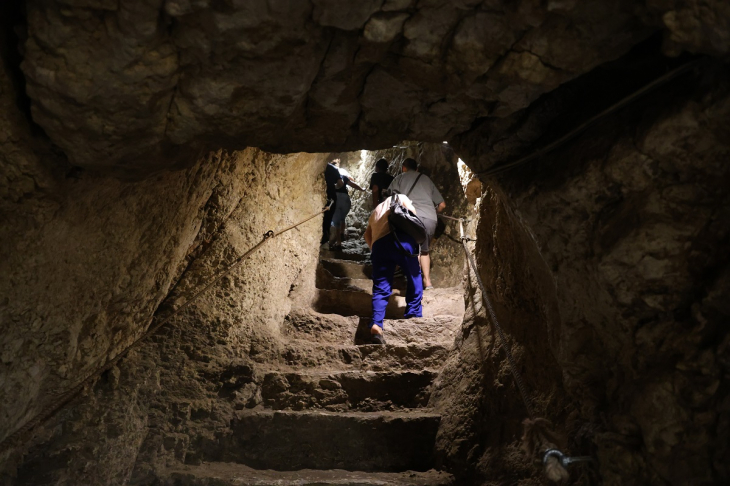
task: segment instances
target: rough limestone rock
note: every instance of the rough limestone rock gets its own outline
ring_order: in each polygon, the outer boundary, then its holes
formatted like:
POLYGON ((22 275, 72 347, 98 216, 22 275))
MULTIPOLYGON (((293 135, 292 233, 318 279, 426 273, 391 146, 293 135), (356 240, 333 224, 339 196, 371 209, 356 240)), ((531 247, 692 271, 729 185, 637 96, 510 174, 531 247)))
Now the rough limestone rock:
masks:
POLYGON ((210 149, 236 149, 251 145, 281 151, 316 151, 388 147, 403 139, 440 142, 468 129, 477 118, 506 116, 523 108, 544 93, 606 61, 615 59, 656 30, 666 32, 668 52, 688 51, 727 54, 728 8, 726 2, 648 2, 593 0, 586 2, 459 2, 365 1, 359 2, 258 0, 243 2, 148 0, 138 2, 27 0, 23 68, 34 119, 77 166, 102 168, 136 176, 182 164, 190 165, 210 149))
MULTIPOLYGON (((546 265, 552 281, 539 289, 548 306, 558 306, 559 320, 544 318, 536 312, 525 337, 522 326, 508 332, 529 356, 546 358, 541 363, 525 364, 522 370, 540 405, 548 403, 548 415, 569 440, 567 446, 572 454, 596 454, 604 484, 717 484, 729 481, 727 440, 730 411, 726 383, 730 372, 726 357, 730 340, 725 324, 730 314, 726 301, 730 292, 727 254, 729 203, 727 195, 730 105, 726 66, 718 65, 664 87, 587 131, 579 138, 538 160, 484 181, 504 204, 514 208, 514 218, 533 235, 514 246, 517 252, 538 252, 542 260, 530 265, 536 271, 546 265), (544 381, 533 381, 553 355, 557 360, 563 379, 551 379, 558 392, 556 404, 542 399, 544 381), (535 343, 530 340, 534 331, 547 332, 547 340, 535 343), (568 400, 567 416, 558 417, 560 400, 568 400)), ((497 302, 514 293, 527 296, 514 286, 534 285, 534 276, 515 279, 513 272, 501 270, 515 254, 502 249, 511 232, 499 231, 503 211, 491 212, 483 199, 476 251, 484 279, 497 302)), ((480 411, 479 420, 468 423, 469 413, 459 414, 455 426, 468 438, 462 446, 450 440, 450 427, 442 429, 444 457, 458 465, 468 464, 474 475, 490 474, 492 463, 483 451, 492 436, 479 430, 482 422, 504 417, 504 411, 494 412, 493 399, 467 392, 453 407, 480 411)), ((443 385, 444 393, 461 382, 472 384, 477 393, 484 393, 469 368, 480 364, 480 356, 469 347, 469 334, 460 358, 445 375, 456 377, 443 385)), ((485 138, 473 157, 473 168, 490 159, 493 140, 485 138)), ((514 326, 512 314, 529 300, 497 311, 508 327, 514 326)), ((522 123, 522 127, 540 126, 539 111, 522 123)), ((518 417, 502 426, 512 426, 516 445, 518 417)), ((480 142, 474 137, 469 148, 476 149, 480 142)), ((509 447, 496 453, 511 454, 509 447)))

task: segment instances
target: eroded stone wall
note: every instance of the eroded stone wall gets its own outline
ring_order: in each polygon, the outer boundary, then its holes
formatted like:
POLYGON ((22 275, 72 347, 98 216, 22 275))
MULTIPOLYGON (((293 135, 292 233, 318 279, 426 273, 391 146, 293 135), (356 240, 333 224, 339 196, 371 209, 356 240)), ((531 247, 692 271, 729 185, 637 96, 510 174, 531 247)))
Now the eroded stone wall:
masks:
POLYGON ((654 32, 665 33, 665 51, 675 54, 685 50, 726 56, 729 9, 723 0, 642 1, 604 0, 548 2, 368 0, 363 2, 256 0, 241 2, 184 1, 180 0, 106 1, 26 0, 27 24, 21 26, 24 54, 23 69, 35 119, 76 166, 111 168, 122 174, 142 175, 179 164, 191 164, 212 148, 238 149, 249 145, 289 152, 385 148, 405 139, 441 142, 465 131, 482 118, 499 119, 524 108, 541 95, 605 62, 615 59, 654 32))
MULTIPOLYGON (((529 416, 519 394, 495 329, 488 316, 475 275, 470 268, 465 292, 466 312, 461 335, 457 338, 456 349, 436 383, 430 404, 443 415, 437 440, 436 453, 439 460, 456 473, 465 484, 540 484, 538 471, 521 451, 522 420, 529 416)), ((468 243, 469 248, 477 257, 479 270, 499 322, 508 337, 508 344, 528 391, 536 416, 549 419, 561 427, 555 431, 564 433, 564 422, 569 411, 561 381, 561 370, 555 357, 560 325, 555 284, 529 229, 509 206, 499 189, 487 187, 482 194, 466 234, 477 241, 468 243)))
MULTIPOLYGON (((728 259, 728 171, 730 103, 726 66, 716 64, 660 90, 607 119, 547 157, 488 181, 499 200, 487 205, 508 206, 511 210, 488 211, 484 197, 476 251, 483 277, 498 303, 513 293, 515 286, 539 283, 540 298, 560 312, 548 318, 535 307, 528 320, 509 331, 520 351, 522 370, 546 412, 568 436, 571 454, 596 454, 604 484, 719 484, 728 481, 728 391, 725 385, 730 371, 726 357, 730 339, 727 331, 728 259), (530 234, 505 253, 505 236, 496 225, 485 224, 486 217, 518 222, 514 229, 530 234), (512 274, 502 271, 521 253, 539 255, 512 274), (543 401, 545 383, 554 383, 561 401, 543 401), (557 360, 560 372, 535 381, 550 360, 557 360), (544 342, 531 341, 535 331, 545 334, 544 342)), ((504 388, 488 374, 483 386, 476 385, 479 357, 467 334, 459 363, 453 363, 449 376, 462 377, 460 406, 481 410, 480 420, 448 422, 442 433, 445 457, 464 461, 477 474, 492 470, 493 462, 481 463, 483 449, 503 428, 508 412, 493 413, 494 401, 500 403, 504 391, 515 396, 511 379, 504 388), (460 449, 457 435, 467 438, 460 449)), ((530 299, 521 299, 496 312, 507 327, 514 325, 516 309, 530 308, 530 299)), ((502 438, 508 443, 518 440, 517 416, 510 431, 502 438)), ((510 446, 497 446, 502 458, 511 455, 510 446)), ((519 475, 519 467, 506 463, 506 470, 519 475)), ((481 149, 492 150, 487 142, 481 149)))
MULTIPOLYGON (((243 152, 215 154, 188 171, 161 175, 149 183, 125 183, 103 178, 89 180, 87 200, 75 196, 74 200, 87 202, 85 213, 71 203, 69 214, 82 213, 85 224, 56 215, 48 227, 39 227, 42 234, 56 235, 52 225, 63 225, 74 238, 28 247, 37 255, 63 253, 64 245, 84 243, 87 249, 64 257, 79 273, 70 272, 66 266, 43 259, 48 277, 63 282, 76 291, 72 310, 49 298, 49 315, 39 319, 45 325, 36 330, 15 311, 22 304, 37 310, 37 299, 22 300, 20 296, 37 293, 36 280, 16 280, 17 293, 4 311, 15 324, 14 333, 3 338, 24 340, 4 370, 7 381, 16 383, 15 390, 28 401, 4 405, 4 410, 16 420, 8 425, 22 425, 22 418, 48 404, 54 393, 65 389, 108 357, 116 354, 145 328, 160 301, 167 298, 161 317, 181 303, 229 263, 261 240, 265 231, 283 228, 321 209, 322 191, 312 192, 311 182, 321 175, 325 158, 320 155, 272 155, 251 148, 243 152), (106 260, 100 263, 89 257, 123 238, 129 247, 117 244, 109 257, 130 267, 122 277, 136 294, 109 296, 136 310, 136 314, 109 312, 98 318, 96 305, 111 305, 84 288, 113 287, 116 275, 106 260), (135 217, 132 223, 118 215, 131 204, 120 192, 134 199, 135 217), (40 368, 40 381, 29 380, 24 362, 40 368), (160 289, 152 289, 141 276, 164 283, 160 289), (112 331, 122 334, 115 342, 104 341, 112 331), (151 271, 156 265, 167 271, 161 276, 151 271), (119 240, 109 242, 104 236, 119 233, 119 240), (202 183, 193 176, 210 171, 202 183), (69 342, 58 337, 81 336, 69 342), (186 235, 161 244, 179 233, 186 235)), ((154 467, 164 455, 189 460, 205 446, 202 431, 214 434, 215 424, 225 423, 224 413, 256 400, 254 391, 241 391, 251 357, 277 351, 279 327, 294 301, 306 302, 312 295, 321 219, 316 218, 297 230, 273 239, 161 331, 105 376, 88 394, 49 423, 32 446, 20 469, 19 484, 41 480, 61 484, 88 484, 104 479, 103 484, 120 484, 129 479, 138 457, 146 467, 154 467)), ((8 267, 12 275, 23 275, 19 269, 8 267)))
MULTIPOLYGON (((0 78, 0 100, 4 113, 0 156, 2 160, 0 250, 0 318, 2 323, 0 377, 2 387, 0 433, 2 440, 55 401, 59 395, 131 343, 144 331, 163 300, 167 309, 185 300, 183 295, 201 285, 226 263, 261 240, 264 231, 282 228, 320 209, 323 199, 322 172, 325 158, 316 154, 271 155, 253 148, 233 153, 218 152, 205 157, 188 170, 164 172, 140 182, 126 182, 70 166, 38 130, 34 130, 19 107, 17 89, 8 70, 0 78)), ((181 336, 178 330, 171 348, 209 356, 254 355, 259 344, 276 342, 279 324, 293 300, 311 297, 314 271, 302 271, 315 263, 321 226, 316 218, 298 230, 274 239, 180 318, 196 330, 181 336), (224 335, 228 348, 217 353, 199 348, 196 344, 222 341, 224 335), (213 326, 210 335, 198 326, 213 326)), ((160 371, 160 364, 178 359, 153 348, 140 350, 106 378, 115 383, 109 396, 96 388, 76 407, 62 414, 78 432, 66 434, 50 425, 51 445, 33 446, 43 462, 70 454, 75 465, 93 456, 106 471, 97 477, 127 478, 145 435, 151 396, 163 390, 199 385, 160 384, 167 374, 183 380, 172 371, 160 371), (87 451, 77 457, 68 451, 87 451)), ((79 471, 70 466, 67 480, 76 485, 92 476, 72 476, 79 471)), ((175 407, 163 395, 161 409, 175 407)), ((34 474, 55 469, 47 465, 34 474)))

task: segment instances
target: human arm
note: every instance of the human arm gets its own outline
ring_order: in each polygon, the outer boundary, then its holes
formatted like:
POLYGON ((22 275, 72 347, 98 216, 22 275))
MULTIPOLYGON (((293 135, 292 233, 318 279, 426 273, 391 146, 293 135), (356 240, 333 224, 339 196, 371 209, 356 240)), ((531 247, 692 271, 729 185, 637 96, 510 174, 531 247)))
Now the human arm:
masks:
POLYGON ((379 199, 380 189, 377 185, 373 185, 371 186, 372 192, 372 208, 374 209, 379 203, 379 199))
POLYGON ((435 186, 431 180, 431 198, 434 205, 438 213, 442 212, 446 206, 445 202, 441 194, 436 186, 435 186))
POLYGON ((342 188, 345 183, 344 182, 342 178, 339 178, 335 183, 335 188, 338 189, 342 188))
POLYGON ((365 191, 365 189, 363 188, 355 182, 350 178, 349 177, 346 181, 346 184, 351 186, 361 191, 365 191))
POLYGON ((364 234, 364 238, 369 248, 372 248, 372 229, 370 224, 369 223, 364 234))

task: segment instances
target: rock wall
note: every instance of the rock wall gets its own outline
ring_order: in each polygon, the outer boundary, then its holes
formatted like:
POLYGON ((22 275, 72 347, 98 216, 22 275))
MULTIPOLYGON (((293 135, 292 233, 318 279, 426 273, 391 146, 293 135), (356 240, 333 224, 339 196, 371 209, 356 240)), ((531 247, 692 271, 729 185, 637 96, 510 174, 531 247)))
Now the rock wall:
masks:
POLYGON ((137 2, 46 0, 26 0, 27 21, 22 22, 23 69, 35 119, 76 166, 105 168, 127 176, 141 176, 170 166, 190 165, 211 149, 238 149, 249 145, 289 152, 388 148, 403 139, 440 142, 469 129, 480 118, 498 119, 514 113, 561 84, 621 55, 656 31, 665 35, 665 51, 675 54, 685 50, 723 55, 728 53, 727 28, 730 12, 725 1, 604 0, 548 2, 370 0, 353 5, 332 0, 223 2, 170 0, 146 0, 137 2))
MULTIPOLYGON (((21 345, 10 348, 18 354, 5 353, 4 382, 14 384, 15 401, 3 404, 8 426, 6 434, 96 366, 115 355, 147 326, 153 313, 162 316, 181 303, 239 255, 260 241, 267 230, 285 227, 322 207, 322 190, 312 194, 311 183, 323 172, 323 155, 273 155, 252 149, 232 154, 216 153, 188 171, 160 175, 148 183, 124 183, 104 178, 74 180, 74 201, 37 229, 38 234, 51 236, 27 247, 43 270, 21 266, 30 254, 17 250, 4 261, 16 287, 5 291, 12 297, 2 311, 15 326, 2 338, 10 343, 21 340, 21 345), (45 275, 53 282, 64 282, 73 297, 67 304, 61 291, 40 305, 34 296, 39 292, 37 279, 22 280, 25 275, 45 275), (94 293, 85 289, 119 288, 118 278, 136 293, 94 293), (97 260, 93 256, 108 254, 98 248, 113 248, 107 259, 97 260), (57 239, 59 225, 64 227, 68 238, 57 239), (123 300, 126 312, 114 309, 114 302, 123 300), (23 308, 36 310, 31 320, 22 312, 23 308), (110 260, 126 270, 119 275, 110 260), (162 310, 155 312, 161 300, 166 299, 162 310), (125 210, 135 216, 127 220, 125 210), (27 376, 35 371, 36 380, 27 376)), ((200 435, 174 427, 184 422, 179 417, 201 414, 212 422, 187 426, 212 431, 225 417, 215 407, 235 409, 253 399, 251 390, 239 397, 236 383, 251 357, 278 349, 280 326, 294 301, 307 302, 314 294, 314 271, 321 228, 318 217, 300 228, 272 240, 202 297, 98 382, 91 391, 42 429, 19 470, 19 483, 88 484, 103 480, 103 484, 121 484, 130 478, 136 460, 145 458, 144 467, 155 467, 159 455, 191 459, 199 449, 200 435), (215 401, 221 393, 229 393, 231 400, 215 401)))
MULTIPOLYGON (((324 169, 324 156, 313 154, 273 155, 253 149, 232 153, 217 152, 204 158, 188 170, 162 173, 140 182, 126 182, 70 166, 39 131, 30 124, 16 101, 20 99, 9 70, 0 75, 0 100, 4 114, 0 138, 0 210, 2 214, 0 260, 0 307, 1 337, 0 383, 5 391, 0 398, 0 440, 5 439, 75 383, 133 342, 146 328, 164 300, 167 306, 181 303, 180 294, 203 283, 216 269, 259 241, 266 230, 280 228, 320 209, 323 198, 322 184, 312 185, 324 169)), ((314 271, 301 273, 315 262, 321 225, 315 219, 298 231, 275 239, 245 264, 241 271, 202 300, 186 319, 214 323, 217 329, 232 335, 230 347, 253 352, 254 343, 274 341, 291 299, 312 296, 314 271), (211 316, 212 307, 227 309, 211 316), (311 282, 298 277, 311 274, 311 282)), ((71 434, 60 439, 66 451, 93 447, 89 452, 109 454, 108 474, 128 474, 135 456, 133 442, 142 440, 149 404, 141 390, 160 377, 148 349, 145 372, 139 360, 124 365, 108 379, 129 383, 113 392, 113 406, 94 394, 76 412, 91 421, 102 420, 91 411, 108 410, 110 435, 103 440, 71 434), (132 461, 124 467, 111 467, 124 457, 132 461), (124 451, 113 444, 124 442, 124 451)))
MULTIPOLYGON (((544 372, 544 363, 556 360, 560 371, 528 386, 568 438, 571 454, 595 453, 604 485, 722 484, 729 480, 730 451, 727 442, 730 413, 727 383, 730 370, 726 357, 730 339, 727 329, 728 261, 728 171, 730 103, 726 66, 716 64, 695 75, 678 80, 612 116, 542 159, 489 180, 489 204, 513 208, 496 212, 482 207, 476 252, 484 278, 498 303, 515 290, 500 270, 522 253, 540 255, 527 263, 534 275, 506 274, 517 282, 533 282, 548 309, 557 304, 558 313, 545 316, 538 305, 523 325, 512 315, 531 301, 521 300, 498 311, 516 344, 524 347, 523 371, 528 381, 544 372), (507 252, 498 225, 485 224, 485 218, 512 221, 526 236, 507 252), (543 399, 545 387, 552 383, 557 391, 555 403, 543 399), (548 338, 542 342, 530 340, 534 331, 548 338), (529 363, 526 358, 540 359, 540 363, 529 363), (503 219, 499 212, 515 215, 503 219)), ((443 394, 454 388, 462 398, 456 401, 457 408, 475 404, 481 420, 448 422, 441 434, 445 459, 477 466, 470 474, 486 472, 479 461, 484 445, 494 439, 495 429, 510 427, 504 442, 517 441, 517 416, 505 425, 501 414, 492 413, 493 401, 505 400, 500 384, 488 379, 479 387, 474 369, 481 365, 471 333, 466 334, 460 358, 452 366, 443 394), (466 437, 463 447, 456 436, 466 437)), ((473 160, 479 160, 491 147, 486 139, 481 146, 472 139, 473 160)), ((520 474, 519 468, 502 462, 503 474, 520 474)), ((509 446, 498 448, 503 457, 512 453, 509 446)))
MULTIPOLYGON (((538 471, 521 452, 522 420, 529 416, 517 388, 495 329, 488 316, 475 275, 470 268, 466 289, 466 313, 461 335, 457 338, 456 349, 436 383, 430 404, 442 414, 436 449, 437 457, 466 484, 541 484, 538 471)), ((558 425, 557 432, 565 435, 565 422, 571 408, 565 399, 560 367, 556 358, 559 336, 560 322, 555 283, 528 227, 508 205, 507 200, 498 188, 486 187, 474 212, 474 219, 468 229, 468 235, 477 241, 467 244, 477 257, 479 270, 499 322, 508 337, 508 344, 527 389, 536 416, 549 419, 558 425)))

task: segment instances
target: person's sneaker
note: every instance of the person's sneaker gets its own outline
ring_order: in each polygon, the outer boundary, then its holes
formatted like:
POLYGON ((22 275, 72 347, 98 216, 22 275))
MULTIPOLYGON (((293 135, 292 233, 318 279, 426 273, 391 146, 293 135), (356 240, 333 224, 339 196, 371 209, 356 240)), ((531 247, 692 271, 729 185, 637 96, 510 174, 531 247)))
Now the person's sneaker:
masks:
POLYGON ((384 335, 380 334, 372 334, 371 337, 371 344, 378 345, 385 345, 384 335))

